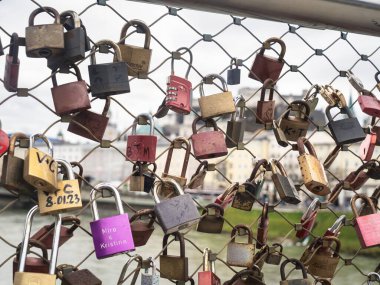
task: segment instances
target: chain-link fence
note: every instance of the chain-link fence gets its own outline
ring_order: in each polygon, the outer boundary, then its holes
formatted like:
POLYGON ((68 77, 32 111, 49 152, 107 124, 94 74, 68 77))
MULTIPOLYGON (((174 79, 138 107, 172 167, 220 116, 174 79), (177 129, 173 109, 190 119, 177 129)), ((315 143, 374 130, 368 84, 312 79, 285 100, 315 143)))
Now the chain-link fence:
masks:
MULTIPOLYGON (((280 116, 293 99, 302 99, 305 94, 291 95, 302 90, 307 90, 315 84, 330 84, 344 92, 352 110, 358 110, 357 97, 348 86, 347 70, 351 70, 362 79, 365 87, 376 93, 375 76, 380 55, 378 41, 374 38, 341 32, 312 30, 303 27, 179 9, 118 1, 110 1, 101 5, 94 3, 62 3, 62 10, 76 10, 84 23, 92 43, 106 37, 116 42, 122 26, 129 20, 136 18, 146 21, 151 29, 153 54, 150 71, 147 78, 130 78, 131 94, 111 97, 111 109, 115 132, 109 131, 108 138, 96 144, 87 144, 83 151, 73 155, 74 160, 81 154, 80 162, 84 167, 84 173, 81 178, 88 188, 94 188, 94 182, 110 179, 123 180, 118 187, 122 192, 134 171, 125 154, 126 138, 133 126, 132 121, 143 111, 155 114, 166 94, 166 78, 170 73, 170 64, 172 57, 176 58, 176 73, 191 65, 189 80, 193 83, 193 96, 199 98, 199 84, 206 74, 216 73, 225 77, 233 58, 242 70, 241 85, 229 87, 233 93, 244 98, 247 130, 242 144, 229 150, 228 155, 223 158, 210 160, 204 188, 225 189, 236 181, 240 183, 248 179, 256 160, 276 158, 283 163, 291 177, 298 183, 298 189, 304 201, 299 208, 304 211, 314 197, 301 182, 297 161, 298 149, 291 144, 284 148, 279 147, 273 135, 273 126, 255 123, 256 105, 261 89, 260 83, 247 79, 251 64, 266 39, 272 36, 280 37, 286 44, 285 65, 275 90, 276 118, 280 116), (174 50, 186 46, 192 51, 195 60, 190 64, 185 52, 180 55, 174 50), (92 170, 95 164, 99 170, 92 170)), ((43 59, 29 59, 23 56, 20 47, 21 74, 18 92, 11 94, 3 89, 0 105, 4 130, 22 131, 47 135, 51 137, 60 132, 72 141, 78 139, 63 130, 70 117, 58 117, 53 110, 49 93, 51 77, 43 59)), ((189 276, 197 280, 197 272, 201 269, 203 248, 209 246, 216 254, 217 267, 225 279, 232 277, 240 269, 228 265, 223 258, 225 248, 232 239, 229 235, 195 235, 193 231, 185 231, 186 249, 191 262, 189 276), (216 248, 211 243, 214 239, 223 245, 216 248)), ((159 137, 156 179, 159 181, 170 143, 177 135, 191 136, 191 121, 200 115, 198 105, 194 99, 191 114, 184 117, 173 113, 156 120, 155 130, 159 137)), ((340 254, 340 261, 332 281, 342 285, 348 272, 356 271, 356 280, 366 282, 368 272, 374 271, 379 261, 379 251, 373 250, 376 259, 362 258, 359 254, 372 251, 358 248, 354 253, 340 254)), ((93 250, 86 253, 82 250, 92 248, 87 215, 89 211, 90 201, 76 215, 82 218, 81 228, 84 235, 75 236, 68 244, 63 246, 60 253, 77 267, 85 267, 87 261, 95 258, 93 250), (70 246, 76 243, 84 246, 77 252, 70 252, 70 246)), ((282 217, 283 223, 289 225, 288 232, 281 233, 279 243, 285 245, 300 228, 300 221, 287 213, 288 207, 279 201, 267 174, 263 193, 255 203, 255 208, 260 208, 269 200, 269 217, 282 217)), ((323 113, 326 103, 319 100, 319 106, 316 111, 319 115, 309 115, 310 125, 307 136, 316 148, 319 158, 322 162, 335 147, 323 113)), ((358 155, 358 144, 341 147, 336 154, 338 159, 329 166, 328 175, 330 188, 338 187, 349 173, 357 169, 363 162, 358 155)), ((39 7, 56 5, 51 1, 38 2, 32 0, 23 11, 18 13, 18 4, 6 2, 0 3, 2 15, 11 23, 2 23, 0 36, 6 53, 9 49, 8 40, 13 31, 23 35, 23 30, 15 30, 27 22, 26 18, 4 15, 9 6, 9 13, 26 14, 39 7)), ((10 275, 12 256, 4 256, 3 252, 13 252, 21 239, 23 220, 17 219, 17 223, 9 230, 3 227, 0 236, 3 250, 0 267, 10 275)), ((340 208, 327 200, 320 202, 318 211, 327 215, 332 222, 347 208, 343 206, 354 193, 371 194, 376 185, 376 180, 371 180, 362 189, 340 192, 340 208)), ((102 278, 108 267, 127 262, 124 256, 105 260, 90 269, 106 283, 116 283, 115 273, 106 275, 107 279, 102 278)), ((160 249, 162 233, 144 247, 136 248, 136 252, 144 257, 153 256, 156 260, 164 249, 160 249)), ((12 216, 16 204, 27 202, 26 198, 11 192, 14 197, 0 212, 4 225, 12 216)), ((242 221, 246 222, 255 232, 260 218, 238 211, 242 221)), ((267 270, 267 264, 264 269, 266 284, 279 280, 279 267, 267 270)), ((200 162, 192 153, 186 177, 194 173, 200 162)), ((141 46, 141 35, 129 30, 126 40, 141 46)), ((88 54, 86 59, 78 63, 85 80, 90 59, 88 54)), ((217 119, 219 130, 225 133, 227 117, 217 119)), ((99 99, 93 99, 91 104, 95 110, 105 104, 99 99)), ((100 54, 96 51, 97 60, 105 61, 113 56, 100 54)), ((132 213, 137 210, 123 197, 123 203, 132 213)), ((175 156, 175 169, 180 169, 181 157, 175 156)), ((235 223, 225 218, 225 228, 233 227, 235 223)), ((366 127, 370 123, 360 113, 358 116, 366 127)), ((274 45, 268 53, 277 56, 278 51, 274 45)), ((11 284, 11 279, 2 277, 2 284, 11 284)), ((285 258, 300 257, 289 255, 286 250, 282 253, 285 258)), ((354 225, 347 221, 344 226, 351 229, 354 225)), ((315 231, 310 231, 312 237, 318 237, 315 231)), ((74 149, 79 145, 67 143, 74 149)), ((269 238, 273 228, 269 224, 269 238)), ((195 199, 199 207, 205 208, 195 199)), ((342 237, 348 231, 342 230, 342 237)))

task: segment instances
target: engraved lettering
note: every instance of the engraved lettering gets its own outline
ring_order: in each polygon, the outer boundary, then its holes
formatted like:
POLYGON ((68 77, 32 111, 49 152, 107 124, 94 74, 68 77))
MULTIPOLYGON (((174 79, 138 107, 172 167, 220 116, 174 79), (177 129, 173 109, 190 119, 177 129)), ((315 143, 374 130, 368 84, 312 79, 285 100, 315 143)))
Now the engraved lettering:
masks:
POLYGON ((72 185, 70 184, 65 184, 63 190, 64 193, 69 194, 71 194, 75 191, 69 189, 72 189, 72 185))

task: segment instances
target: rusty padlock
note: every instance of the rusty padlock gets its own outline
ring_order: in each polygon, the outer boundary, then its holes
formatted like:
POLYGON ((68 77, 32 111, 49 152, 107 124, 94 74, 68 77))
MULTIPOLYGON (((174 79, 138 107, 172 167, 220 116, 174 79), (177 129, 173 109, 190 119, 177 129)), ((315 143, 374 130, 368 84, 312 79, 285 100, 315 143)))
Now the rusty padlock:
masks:
POLYGON ((304 101, 297 100, 292 102, 291 102, 287 109, 280 118, 279 125, 288 141, 297 141, 299 137, 306 136, 310 123, 308 119, 310 112, 310 108, 308 104, 304 101), (295 112, 295 116, 290 116, 291 111, 295 112))
POLYGON ((206 176, 207 172, 208 162, 207 160, 203 160, 199 165, 196 171, 192 176, 187 186, 188 188, 193 189, 194 189, 200 186, 203 186, 204 180, 206 176))
POLYGON ((269 252, 265 260, 265 261, 267 264, 278 265, 282 262, 281 261, 283 254, 283 247, 282 245, 278 243, 274 243, 270 248, 269 246, 269 252), (275 249, 279 247, 279 251, 275 249))
POLYGON ((130 222, 134 243, 136 247, 141 246, 143 246, 147 243, 155 228, 154 229, 155 216, 156 218, 155 213, 153 209, 143 209, 138 211, 130 218, 130 222), (143 219, 143 217, 147 217, 147 219, 143 219))
POLYGON ((228 265, 242 267, 253 267, 253 260, 255 252, 255 244, 253 244, 253 234, 251 230, 248 226, 239 224, 235 226, 232 230, 231 235, 232 240, 228 243, 227 250, 227 259, 226 261, 228 265), (244 231, 248 236, 248 243, 239 243, 235 242, 235 236, 240 235, 240 231, 244 231))
POLYGON ((213 203, 206 205, 204 209, 202 211, 201 217, 198 224, 197 229, 198 232, 211 233, 221 233, 223 228, 224 222, 224 211, 223 207, 218 204, 214 203, 213 203))
POLYGON ((307 272, 304 266, 299 260, 292 258, 283 261, 280 267, 280 271, 281 277, 280 285, 312 285, 311 281, 308 280, 307 272), (295 269, 300 269, 302 272, 302 279, 295 279, 287 280, 285 272, 285 266, 289 263, 293 263, 291 264, 295 265, 295 269))
POLYGON ((11 38, 9 50, 9 54, 6 55, 5 69, 4 74, 4 85, 5 89, 11 92, 16 92, 18 87, 19 69, 20 65, 20 61, 18 56, 19 48, 19 38, 17 33, 12 33, 11 38))
POLYGON ((268 211, 269 206, 268 202, 265 202, 262 208, 262 213, 259 220, 258 224, 257 235, 257 239, 256 248, 261 249, 262 247, 266 245, 267 241, 268 232, 269 224, 269 218, 268 214, 269 210, 268 211))
POLYGON ((275 101, 273 100, 274 90, 274 84, 273 80, 269 78, 264 81, 261 91, 261 95, 260 99, 257 103, 256 116, 256 123, 261 124, 265 124, 270 123, 273 121, 274 117, 275 105, 275 101), (267 88, 268 89, 270 89, 269 97, 268 99, 270 100, 265 100, 265 96, 267 88))
POLYGON ((78 268, 71 265, 66 264, 62 264, 58 266, 57 267, 57 277, 62 281, 61 285, 74 285, 78 284, 85 285, 102 285, 102 281, 95 276, 92 272, 87 269, 78 269, 78 268))
MULTIPOLYGON (((371 214, 372 212, 371 206, 364 200, 363 203, 358 212, 359 212, 359 216, 362 216, 371 214)), ((370 198, 372 201, 376 209, 378 205, 380 197, 380 186, 376 187, 370 198)))
POLYGON ((245 269, 241 271, 236 273, 233 277, 233 278, 223 283, 223 285, 265 285, 264 281, 263 280, 263 274, 257 266, 255 266, 251 269, 245 269))
POLYGON ((315 224, 316 219, 320 203, 318 199, 319 198, 315 198, 310 204, 306 212, 302 215, 300 223, 302 227, 301 229, 296 229, 296 237, 300 239, 304 239, 308 236, 309 236, 315 224))
POLYGON ((361 188, 366 182, 369 178, 367 174, 369 168, 370 169, 372 165, 372 163, 370 162, 366 162, 360 166, 357 170, 351 172, 343 181, 343 189, 346 190, 357 190, 361 188))

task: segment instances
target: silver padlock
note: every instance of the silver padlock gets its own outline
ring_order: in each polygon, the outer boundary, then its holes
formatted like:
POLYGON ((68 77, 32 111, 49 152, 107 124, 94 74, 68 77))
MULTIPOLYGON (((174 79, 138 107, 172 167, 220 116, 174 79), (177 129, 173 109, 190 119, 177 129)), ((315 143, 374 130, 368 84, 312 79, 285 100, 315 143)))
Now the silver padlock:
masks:
POLYGON ((160 277, 157 273, 156 275, 156 268, 154 260, 150 257, 148 259, 149 264, 150 264, 152 269, 152 273, 150 274, 148 273, 149 269, 150 268, 145 268, 145 273, 144 271, 141 275, 141 285, 158 285, 159 283, 160 277))

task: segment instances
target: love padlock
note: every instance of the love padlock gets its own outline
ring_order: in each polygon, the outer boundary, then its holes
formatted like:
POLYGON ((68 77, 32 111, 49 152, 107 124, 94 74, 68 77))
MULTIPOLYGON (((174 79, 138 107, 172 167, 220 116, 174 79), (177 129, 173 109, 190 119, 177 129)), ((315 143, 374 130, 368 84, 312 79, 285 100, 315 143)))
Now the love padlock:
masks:
POLYGON ((275 101, 273 100, 274 90, 274 84, 273 80, 269 78, 264 81, 261 91, 261 95, 260 99, 257 103, 256 116, 256 123, 261 124, 265 124, 270 123, 273 121, 274 117, 275 105, 275 101), (265 100, 265 95, 268 88, 270 89, 269 98, 269 100, 265 100))
POLYGON ((310 115, 310 107, 305 101, 297 100, 292 102, 291 102, 287 109, 281 116, 278 123, 284 134, 284 135, 288 141, 297 141, 298 137, 306 136, 310 123, 308 119, 310 115), (290 115, 292 111, 296 114, 290 115))
POLYGON ((143 209, 138 211, 130 218, 130 222, 133 239, 136 247, 143 246, 147 243, 155 228, 154 227, 155 218, 156 218, 154 210, 150 209, 143 209), (145 219, 142 218, 145 217, 145 219))
POLYGON ((360 157, 363 161, 367 161, 371 159, 376 145, 377 139, 377 133, 373 132, 370 132, 370 134, 367 134, 365 139, 362 142, 360 146, 359 153, 360 157))
POLYGON ((378 117, 380 117, 380 102, 376 97, 374 94, 367 90, 361 90, 359 98, 358 96, 359 107, 360 106, 362 111, 367 114, 371 116, 378 117))
POLYGON ((315 224, 320 203, 319 202, 318 198, 315 198, 310 204, 308 207, 307 211, 302 215, 301 219, 300 224, 303 227, 300 229, 296 229, 296 237, 300 239, 304 239, 309 236, 315 224))
POLYGON ((304 266, 299 260, 292 258, 283 261, 280 267, 280 272, 281 278, 280 285, 312 285, 311 281, 309 280, 308 279, 307 272, 304 266), (295 269, 299 268, 302 272, 302 279, 294 279, 288 280, 285 273, 285 266, 289 263, 293 263, 291 264, 295 265, 295 269))
POLYGON ((214 203, 213 203, 206 205, 202 212, 197 228, 197 231, 207 233, 221 233, 223 228, 224 222, 224 211, 223 207, 218 204, 214 203))
POLYGON ((226 261, 228 265, 242 267, 251 267, 253 264, 253 259, 255 251, 255 244, 253 244, 253 234, 251 230, 248 226, 244 225, 236 225, 233 229, 231 233, 231 237, 232 239, 229 243, 227 247, 227 259, 226 261), (244 243, 239 243, 235 242, 235 236, 240 235, 240 230, 244 231, 248 236, 248 242, 244 243))

